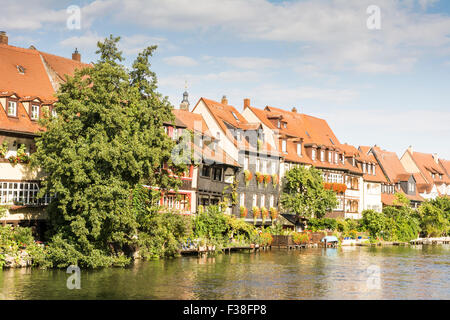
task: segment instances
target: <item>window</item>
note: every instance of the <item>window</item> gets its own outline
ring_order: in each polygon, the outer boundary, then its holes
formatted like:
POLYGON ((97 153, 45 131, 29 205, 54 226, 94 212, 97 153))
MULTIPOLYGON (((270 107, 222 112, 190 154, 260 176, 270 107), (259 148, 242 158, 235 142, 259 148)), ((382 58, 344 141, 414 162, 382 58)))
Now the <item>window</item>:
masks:
POLYGON ((443 175, 441 174, 439 176, 441 181, 443 179, 443 175))
POLYGON ((328 153, 328 162, 332 163, 332 158, 333 154, 330 150, 328 153))
POLYGON ((263 193, 260 197, 260 207, 265 207, 265 196, 263 193))
MULTIPOLYGON (((52 117, 56 118, 57 116, 57 112, 55 108, 53 106, 52 109, 52 117)), ((167 127, 163 127, 165 128, 165 132, 167 133, 167 127)))
POLYGON ((274 195, 270 195, 269 206, 270 208, 274 207, 274 195))
POLYGON ((17 102, 13 101, 9 101, 8 104, 8 116, 15 116, 13 117, 17 116, 17 102))
POLYGON ((332 138, 329 138, 330 142, 334 145, 335 145, 334 140, 333 142, 332 138))
POLYGON ((320 161, 324 162, 323 161, 325 160, 325 151, 323 150, 321 150, 320 157, 320 161))
POLYGON ((208 166, 203 165, 201 174, 203 177, 207 177, 209 178, 210 176, 211 168, 208 166))
POLYGON ((213 180, 220 181, 222 181, 222 169, 220 168, 214 168, 214 173, 213 180))
POLYGON ((178 130, 177 128, 173 128, 173 132, 172 136, 173 140, 177 140, 178 136, 178 130))
POLYGON ((248 170, 249 164, 249 159, 248 157, 244 157, 244 170, 248 170))
POLYGON ((415 192, 415 188, 414 183, 410 182, 408 184, 408 192, 415 192))
POLYGON ((279 119, 277 122, 277 127, 280 128, 281 128, 281 124, 279 119))
POLYGON ((9 204, 32 205, 47 205, 51 201, 52 197, 47 194, 42 198, 38 198, 37 195, 39 191, 39 187, 38 183, 26 182, 0 182, 0 204, 9 204))
POLYGON ((233 111, 231 112, 236 121, 239 121, 239 119, 233 111))
POLYGON ((315 161, 316 157, 316 150, 314 149, 312 149, 312 160, 315 161))
POLYGON ((284 122, 283 124, 284 128, 287 128, 287 123, 284 122))
POLYGON ((203 135, 200 135, 199 138, 199 147, 202 148, 203 148, 203 135))
POLYGON ((259 172, 260 170, 260 159, 257 159, 256 164, 256 172, 259 172))
POLYGON ((345 155, 343 154, 340 156, 343 158, 341 158, 343 166, 345 163, 345 155))
POLYGON ((298 143, 297 146, 297 154, 298 156, 302 156, 302 151, 301 147, 302 147, 301 143, 298 143))
POLYGON ((338 153, 335 153, 335 164, 338 164, 339 158, 339 157, 338 153))
POLYGON ((272 174, 276 174, 277 172, 277 164, 274 160, 272 163, 271 161, 272 168, 271 172, 272 174))
POLYGON ((363 173, 366 173, 366 163, 363 163, 362 165, 363 173))
POLYGON ((238 129, 236 133, 237 141, 241 141, 241 137, 240 132, 238 129))
POLYGON ((267 174, 267 162, 268 161, 264 160, 262 162, 263 166, 262 167, 262 172, 263 174, 267 174))
POLYGON ((245 206, 245 195, 246 194, 242 193, 240 195, 240 206, 245 206))
POLYGON ((253 194, 253 200, 252 207, 256 207, 257 205, 257 195, 255 194, 253 194))
POLYGON ((39 117, 39 105, 32 105, 31 108, 31 119, 33 120, 37 120, 39 117))
POLYGON ((432 178, 435 179, 435 175, 436 174, 432 173, 432 178))
POLYGON ((286 140, 282 140, 282 152, 287 153, 287 144, 286 140))
POLYGON ((373 170, 373 175, 376 175, 376 165, 374 164, 372 168, 373 170))

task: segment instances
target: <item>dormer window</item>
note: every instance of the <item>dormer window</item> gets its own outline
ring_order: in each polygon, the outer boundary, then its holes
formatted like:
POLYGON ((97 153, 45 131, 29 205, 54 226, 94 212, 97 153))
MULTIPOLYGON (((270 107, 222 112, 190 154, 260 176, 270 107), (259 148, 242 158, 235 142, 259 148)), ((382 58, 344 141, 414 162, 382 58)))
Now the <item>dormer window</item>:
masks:
POLYGON ((31 119, 34 120, 38 120, 39 118, 39 105, 32 104, 31 107, 31 119))
POLYGON ((287 128, 287 123, 284 122, 283 125, 284 128, 287 128))
POLYGON ((362 165, 363 173, 366 173, 366 163, 363 163, 362 165))
POLYGON ((316 159, 316 150, 314 149, 312 149, 312 160, 315 161, 316 159))
POLYGON ((338 157, 339 159, 339 154, 337 153, 335 153, 335 164, 338 164, 338 159, 339 161, 338 157))
POLYGON ((373 175, 376 175, 376 167, 375 163, 372 167, 373 171, 373 175))
POLYGON ((352 159, 352 163, 355 168, 356 165, 356 161, 354 157, 352 159))
POLYGON ((320 157, 320 161, 324 162, 323 161, 325 160, 325 151, 323 150, 321 150, 320 157))
POLYGON ((328 162, 332 163, 332 153, 330 150, 328 153, 328 162))
POLYGON ((297 143, 297 154, 298 156, 302 156, 302 152, 301 147, 302 147, 301 143, 297 143))
POLYGON ((345 163, 345 154, 342 154, 342 158, 341 158, 343 166, 345 163))
POLYGON ((7 109, 8 116, 18 117, 17 116, 17 102, 15 101, 8 101, 8 111, 7 109))
POLYGON ((441 174, 439 176, 441 181, 443 179, 443 175, 441 174))
POLYGON ((435 175, 436 174, 432 173, 432 178, 435 179, 435 175))
POLYGON ((280 128, 281 128, 281 124, 280 120, 277 120, 277 127, 280 128))

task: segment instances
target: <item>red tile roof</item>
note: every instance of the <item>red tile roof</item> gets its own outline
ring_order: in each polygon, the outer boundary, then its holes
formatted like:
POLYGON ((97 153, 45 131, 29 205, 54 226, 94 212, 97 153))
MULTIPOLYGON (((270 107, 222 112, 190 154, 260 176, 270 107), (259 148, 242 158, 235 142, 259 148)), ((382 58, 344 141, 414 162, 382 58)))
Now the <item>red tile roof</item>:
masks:
POLYGON ((450 179, 447 175, 443 167, 440 165, 438 160, 436 161, 432 154, 423 153, 414 151, 415 152, 405 151, 410 155, 416 165, 419 169, 422 176, 426 181, 426 183, 431 185, 434 184, 439 185, 443 183, 450 184, 450 179), (435 174, 435 178, 433 180, 432 174, 435 174), (442 175, 442 179, 440 179, 440 175, 442 175))
POLYGON ((60 83, 65 81, 65 74, 73 75, 76 68, 90 66, 80 62, 46 53, 33 49, 25 49, 3 44, 0 44, 0 96, 5 97, 9 97, 14 93, 19 99, 18 106, 18 118, 8 117, 5 111, 6 106, 2 106, 0 113, 0 129, 9 131, 25 133, 36 133, 42 130, 35 121, 31 120, 21 101, 30 101, 36 98, 40 99, 43 104, 53 104, 56 100, 55 93, 55 89, 50 78, 54 80, 55 87, 60 83), (53 71, 60 78, 55 80, 52 74, 53 71))
POLYGON ((48 76, 38 50, 24 49, 6 45, 0 45, 0 92, 9 91, 14 92, 20 96, 38 96, 44 99, 54 99, 54 90, 48 76), (18 66, 23 68, 24 72, 23 74, 18 71, 18 66))
POLYGON ((378 161, 380 165, 384 171, 387 177, 391 183, 396 183, 400 181, 407 181, 411 175, 411 174, 407 172, 401 163, 396 153, 383 150, 377 146, 373 146, 372 150, 375 154, 378 161))
POLYGON ((237 147, 254 152, 267 153, 273 156, 278 156, 278 151, 271 147, 267 142, 263 143, 260 150, 258 150, 254 147, 245 139, 238 142, 228 128, 231 127, 245 131, 254 131, 260 128, 260 123, 251 123, 247 121, 237 109, 230 105, 220 103, 216 101, 201 97, 199 102, 203 101, 223 131, 227 136, 237 147))

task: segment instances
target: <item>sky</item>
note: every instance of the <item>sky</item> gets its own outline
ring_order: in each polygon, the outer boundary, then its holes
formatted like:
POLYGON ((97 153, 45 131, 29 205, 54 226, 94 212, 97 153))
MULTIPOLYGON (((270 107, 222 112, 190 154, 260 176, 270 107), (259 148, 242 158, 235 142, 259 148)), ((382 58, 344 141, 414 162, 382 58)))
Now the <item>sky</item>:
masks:
POLYGON ((250 98, 252 107, 263 108, 268 105, 290 110, 294 107, 300 112, 326 119, 340 141, 354 145, 377 145, 401 156, 410 144, 416 152, 437 153, 439 157, 450 159, 450 0, 316 0, 310 1, 228 0, 199 0, 55 1, 51 0, 35 1, 24 0, 15 2, 0 0, 2 11, 0 18, 0 30, 6 31, 11 45, 26 47, 33 45, 41 51, 69 57, 76 47, 81 54, 83 62, 95 62, 98 58, 95 53, 97 42, 112 34, 121 37, 120 46, 128 66, 143 48, 156 44, 158 48, 151 60, 152 68, 156 73, 159 81, 159 90, 176 108, 180 104, 186 83, 192 108, 201 96, 218 101, 226 94, 230 104, 242 111, 244 98, 250 98))

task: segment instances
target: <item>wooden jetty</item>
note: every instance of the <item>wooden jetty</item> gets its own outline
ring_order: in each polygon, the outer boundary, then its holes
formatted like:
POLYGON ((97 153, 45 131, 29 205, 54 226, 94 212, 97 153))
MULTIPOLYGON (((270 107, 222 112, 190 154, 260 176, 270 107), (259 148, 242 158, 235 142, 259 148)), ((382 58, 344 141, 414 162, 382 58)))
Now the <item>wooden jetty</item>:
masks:
POLYGON ((439 238, 421 238, 415 239, 410 241, 410 244, 415 245, 435 245, 450 244, 450 237, 441 237, 439 238))

